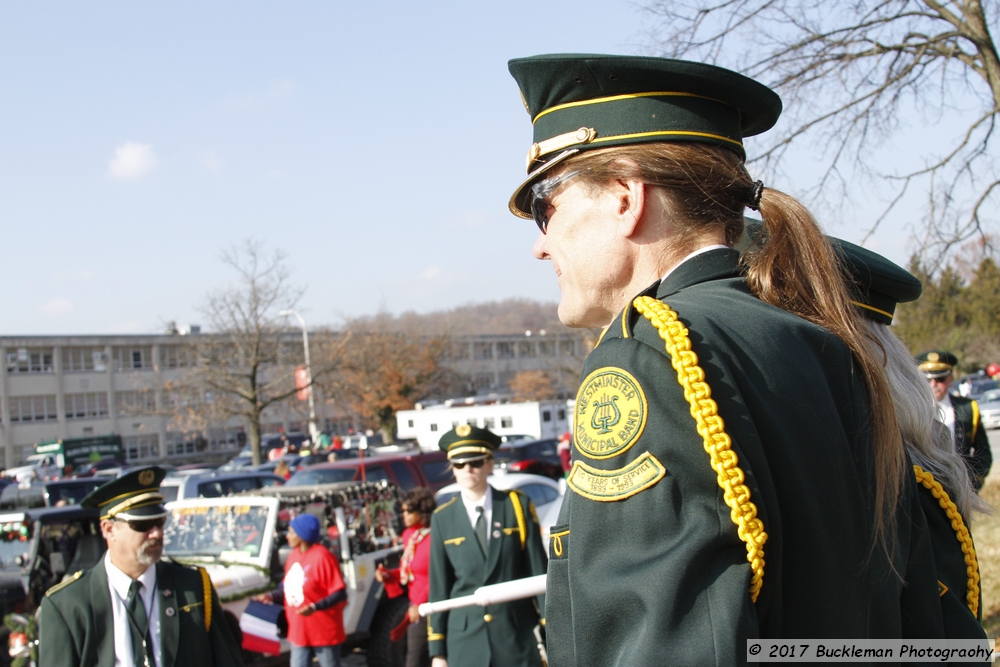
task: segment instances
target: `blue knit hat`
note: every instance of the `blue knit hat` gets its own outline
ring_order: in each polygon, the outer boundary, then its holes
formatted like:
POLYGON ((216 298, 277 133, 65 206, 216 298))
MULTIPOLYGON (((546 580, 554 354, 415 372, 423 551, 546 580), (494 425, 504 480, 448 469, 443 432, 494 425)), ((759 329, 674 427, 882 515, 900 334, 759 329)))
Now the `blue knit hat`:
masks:
POLYGON ((320 540, 320 523, 318 518, 311 514, 304 514, 299 515, 290 521, 289 526, 302 540, 310 544, 314 544, 320 540))

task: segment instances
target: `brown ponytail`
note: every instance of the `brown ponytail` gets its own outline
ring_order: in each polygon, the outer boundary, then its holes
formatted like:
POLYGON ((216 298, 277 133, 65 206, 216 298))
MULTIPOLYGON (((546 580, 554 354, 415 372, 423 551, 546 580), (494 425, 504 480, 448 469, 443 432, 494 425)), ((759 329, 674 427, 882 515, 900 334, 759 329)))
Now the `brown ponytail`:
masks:
MULTIPOLYGON (((890 552, 895 536, 894 512, 900 496, 905 470, 905 453, 897 426, 891 392, 884 371, 884 364, 851 303, 834 251, 810 213, 792 197, 776 190, 764 188, 758 205, 765 227, 755 250, 744 254, 743 260, 750 289, 760 299, 831 331, 847 345, 863 372, 870 399, 875 472, 874 539, 890 552)), ((566 168, 582 170, 582 177, 596 185, 617 179, 636 179, 665 189, 676 214, 669 221, 678 229, 681 243, 699 236, 708 227, 722 227, 728 245, 734 245, 743 232, 743 214, 755 188, 740 156, 731 150, 695 143, 645 143, 585 152, 567 161, 566 168)))

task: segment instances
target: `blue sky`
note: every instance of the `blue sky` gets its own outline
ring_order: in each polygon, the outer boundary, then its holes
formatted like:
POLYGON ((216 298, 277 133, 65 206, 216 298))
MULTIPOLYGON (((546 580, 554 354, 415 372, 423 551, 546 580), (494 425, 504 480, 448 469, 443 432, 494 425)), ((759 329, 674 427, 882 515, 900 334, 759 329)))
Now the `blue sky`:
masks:
MULTIPOLYGON (((223 248, 251 237, 286 252, 294 281, 307 289, 300 308, 312 327, 378 311, 427 311, 516 296, 555 302, 559 294, 549 264, 530 257, 536 227, 507 213, 506 201, 523 172, 531 125, 505 66, 508 58, 557 51, 642 53, 646 16, 632 3, 613 0, 436 2, 4 3, 0 8, 0 213, 4 252, 0 267, 6 302, 0 313, 0 334, 143 333, 160 331, 167 320, 199 324, 205 295, 226 285, 233 277, 218 258, 223 248)), ((905 245, 895 240, 876 248, 903 262, 905 245)), ((862 226, 846 224, 832 231, 856 241, 862 226)))

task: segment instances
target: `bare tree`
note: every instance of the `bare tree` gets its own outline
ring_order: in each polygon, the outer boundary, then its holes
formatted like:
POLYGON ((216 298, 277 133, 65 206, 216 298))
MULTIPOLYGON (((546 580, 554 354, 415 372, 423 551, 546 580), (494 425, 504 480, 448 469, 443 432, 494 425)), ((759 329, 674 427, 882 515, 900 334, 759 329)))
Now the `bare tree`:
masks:
POLYGON ((283 337, 285 321, 278 312, 295 306, 303 291, 291 284, 281 251, 267 252, 259 241, 247 240, 223 252, 222 259, 236 274, 236 284, 210 294, 201 310, 208 321, 210 334, 199 338, 197 364, 181 386, 174 387, 175 393, 186 398, 178 409, 179 418, 193 424, 219 423, 233 417, 240 417, 248 426, 254 465, 261 462, 261 418, 265 408, 295 396, 294 367, 302 346, 295 335, 283 337))
POLYGON ((996 202, 993 196, 1000 183, 994 163, 993 132, 1000 107, 1000 58, 989 28, 996 22, 997 3, 978 0, 680 0, 655 0, 647 8, 657 18, 650 32, 657 50, 671 57, 691 57, 727 66, 773 86, 785 99, 786 117, 777 129, 765 136, 763 150, 753 160, 766 171, 793 145, 808 147, 823 162, 822 176, 812 193, 832 200, 848 196, 854 180, 875 179, 888 186, 885 206, 869 225, 866 240, 909 193, 928 198, 926 225, 918 234, 921 250, 936 270, 952 246, 982 233, 996 202), (945 121, 956 130, 945 149, 925 149, 922 163, 891 172, 879 167, 877 152, 902 130, 899 113, 902 108, 922 112, 926 121, 945 121))

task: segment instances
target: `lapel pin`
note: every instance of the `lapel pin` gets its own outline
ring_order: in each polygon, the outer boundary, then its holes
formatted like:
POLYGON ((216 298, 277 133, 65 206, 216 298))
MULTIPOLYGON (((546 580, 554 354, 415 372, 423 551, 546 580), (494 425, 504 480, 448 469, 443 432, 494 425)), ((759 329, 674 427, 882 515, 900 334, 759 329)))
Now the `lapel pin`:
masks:
POLYGON ((496 538, 500 538, 501 536, 501 532, 498 530, 497 530, 493 532, 493 537, 496 538))
POLYGON ((162 592, 163 597, 170 597, 172 594, 172 592, 168 589, 164 589, 162 592))
POLYGON ((167 607, 164 611, 164 612, 166 616, 170 617, 174 616, 175 612, 175 611, 173 607, 167 607))
POLYGON ((496 528, 500 528, 501 527, 501 523, 499 521, 495 521, 494 523, 494 527, 496 528))

